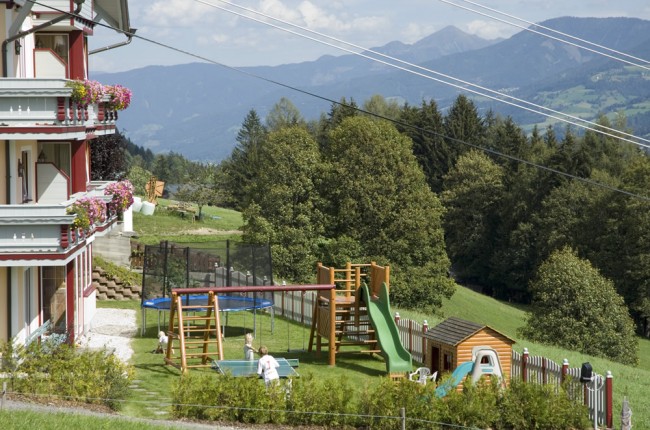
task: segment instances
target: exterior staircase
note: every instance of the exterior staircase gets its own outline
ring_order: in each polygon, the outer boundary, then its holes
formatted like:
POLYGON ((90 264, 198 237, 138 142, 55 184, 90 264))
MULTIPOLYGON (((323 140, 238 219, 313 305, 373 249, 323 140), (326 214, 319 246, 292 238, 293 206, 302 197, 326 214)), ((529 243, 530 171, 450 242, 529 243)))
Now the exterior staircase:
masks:
POLYGON ((97 300, 141 300, 142 287, 138 285, 129 285, 125 283, 118 277, 111 277, 99 267, 94 267, 92 275, 92 284, 95 288, 97 292, 97 300))

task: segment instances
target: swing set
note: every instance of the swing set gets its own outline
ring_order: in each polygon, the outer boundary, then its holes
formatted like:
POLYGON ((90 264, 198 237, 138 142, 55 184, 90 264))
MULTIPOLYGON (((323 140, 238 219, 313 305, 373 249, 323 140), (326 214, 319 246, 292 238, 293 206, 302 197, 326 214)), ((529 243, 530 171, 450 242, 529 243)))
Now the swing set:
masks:
POLYGON ((313 291, 324 293, 328 290, 333 299, 335 292, 335 285, 313 285, 252 286, 197 288, 180 288, 172 289, 169 323, 167 334, 169 340, 165 354, 165 364, 175 366, 185 373, 191 368, 210 367, 213 360, 224 361, 223 341, 220 318, 218 293, 250 293, 254 294, 268 292, 298 292, 313 291), (189 300, 190 296, 202 295, 207 297, 207 303, 196 304, 189 300))

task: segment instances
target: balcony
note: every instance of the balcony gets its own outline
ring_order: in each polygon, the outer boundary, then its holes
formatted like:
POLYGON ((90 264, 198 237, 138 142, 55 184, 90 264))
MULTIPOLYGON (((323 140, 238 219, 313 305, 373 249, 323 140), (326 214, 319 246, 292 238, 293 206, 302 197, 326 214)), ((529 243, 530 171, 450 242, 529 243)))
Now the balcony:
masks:
POLYGON ((104 195, 104 189, 109 182, 90 182, 89 191, 84 193, 76 193, 69 198, 65 197, 58 203, 44 203, 13 205, 0 205, 0 267, 14 265, 18 262, 29 264, 37 259, 41 265, 48 261, 61 260, 67 258, 70 252, 92 240, 95 235, 103 235, 110 231, 115 224, 117 219, 116 215, 112 215, 102 224, 92 226, 88 232, 73 230, 72 225, 76 215, 67 214, 67 208, 74 204, 76 200, 86 196, 99 197, 106 201, 111 201, 112 195, 104 195))
POLYGON ((117 112, 106 107, 110 96, 106 96, 98 103, 89 105, 86 109, 71 102, 72 89, 66 86, 67 79, 36 79, 2 78, 0 82, 0 133, 3 139, 9 140, 44 139, 60 139, 81 140, 85 139, 90 135, 101 135, 114 133, 117 112))

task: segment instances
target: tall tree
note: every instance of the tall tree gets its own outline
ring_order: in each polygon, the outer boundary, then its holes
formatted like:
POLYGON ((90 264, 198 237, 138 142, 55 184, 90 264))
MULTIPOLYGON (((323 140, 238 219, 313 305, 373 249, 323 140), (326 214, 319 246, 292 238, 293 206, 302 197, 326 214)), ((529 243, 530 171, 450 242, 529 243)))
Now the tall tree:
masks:
POLYGON ((115 134, 109 135, 101 136, 94 140, 91 145, 91 180, 117 180, 121 179, 125 176, 128 169, 126 157, 125 153, 128 140, 117 130, 115 134))
POLYGON ((622 299, 616 292, 612 282, 603 277, 587 260, 582 260, 568 247, 553 253, 540 267, 531 285, 533 296, 532 307, 522 334, 529 339, 576 350, 585 353, 609 358, 627 364, 638 364, 638 343, 634 334, 634 326, 622 299))
POLYGON ((324 114, 319 121, 316 134, 320 149, 324 153, 329 151, 329 133, 341 123, 345 118, 357 115, 359 112, 357 104, 352 98, 348 102, 343 96, 338 103, 332 103, 330 110, 326 117, 324 114))
POLYGON ((255 110, 251 109, 244 120, 236 138, 237 144, 229 157, 221 163, 221 186, 225 205, 240 210, 249 204, 248 189, 259 171, 260 153, 267 136, 267 131, 255 110))
POLYGON ((376 94, 364 102, 363 106, 363 110, 370 113, 385 119, 394 120, 398 119, 400 112, 400 107, 396 100, 388 100, 381 95, 376 94))
POLYGON ((410 137, 413 143, 413 152, 425 174, 427 181, 434 192, 440 192, 442 188, 443 176, 453 167, 452 160, 453 154, 449 147, 449 143, 444 138, 443 116, 439 111, 435 100, 427 102, 423 101, 420 107, 405 106, 402 110, 397 125, 398 130, 410 137))
POLYGON ((386 121, 359 116, 345 119, 330 135, 331 149, 325 156, 329 162, 329 170, 322 194, 330 204, 328 208, 329 222, 328 237, 350 237, 360 244, 366 257, 375 257, 393 265, 395 275, 391 285, 391 293, 396 304, 429 309, 440 305, 442 297, 449 297, 454 292, 454 282, 448 277, 449 263, 445 249, 441 220, 443 209, 437 197, 429 188, 422 171, 412 153, 411 141, 386 121))
POLYGON ((315 253, 316 243, 323 230, 323 217, 318 209, 321 205, 317 186, 319 182, 320 158, 317 143, 304 128, 295 126, 280 129, 269 133, 267 143, 260 148, 259 168, 254 181, 250 187, 250 201, 255 204, 245 214, 246 223, 243 228, 245 240, 263 238, 266 233, 272 246, 274 269, 280 277, 299 282, 306 282, 310 277, 316 262, 315 253))
POLYGON ((482 146, 484 142, 485 134, 486 129, 476 107, 472 101, 464 95, 460 94, 456 99, 445 116, 444 122, 445 138, 449 146, 451 155, 451 165, 455 164, 456 159, 470 148, 465 143, 482 146))
POLYGON ((444 217, 447 249, 454 264, 455 270, 461 278, 467 278, 485 282, 488 278, 490 271, 489 263, 496 229, 496 208, 501 203, 504 191, 503 179, 503 169, 479 151, 470 151, 459 158, 457 164, 444 178, 445 188, 442 194, 442 200, 447 211, 444 217))
POLYGON ((219 188, 217 184, 217 170, 216 166, 209 164, 194 164, 193 173, 188 181, 182 185, 176 194, 176 198, 180 200, 196 203, 198 207, 198 218, 201 219, 203 218, 202 210, 205 205, 217 205, 219 202, 219 188))
POLYGON ((289 99, 283 97, 271 109, 266 118, 266 125, 270 131, 277 131, 286 127, 303 126, 307 125, 300 112, 296 107, 289 99))

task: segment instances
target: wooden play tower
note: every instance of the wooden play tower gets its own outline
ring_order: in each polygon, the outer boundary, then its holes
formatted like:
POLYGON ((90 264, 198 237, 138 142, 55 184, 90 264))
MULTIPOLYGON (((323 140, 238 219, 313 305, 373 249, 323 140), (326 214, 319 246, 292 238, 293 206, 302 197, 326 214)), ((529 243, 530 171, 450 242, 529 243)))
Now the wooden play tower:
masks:
POLYGON ((318 262, 317 269, 317 284, 335 285, 336 289, 329 291, 319 291, 314 307, 308 350, 313 351, 315 337, 317 353, 321 352, 324 338, 326 340, 329 352, 329 365, 335 366, 336 362, 336 354, 341 352, 341 346, 351 346, 355 345, 369 347, 358 351, 366 353, 380 353, 374 331, 368 323, 362 323, 361 317, 366 315, 367 309, 361 301, 359 289, 363 283, 367 284, 372 295, 378 295, 382 284, 389 286, 389 266, 380 266, 373 262, 366 264, 353 264, 348 262, 345 268, 338 268, 326 267, 318 262))

